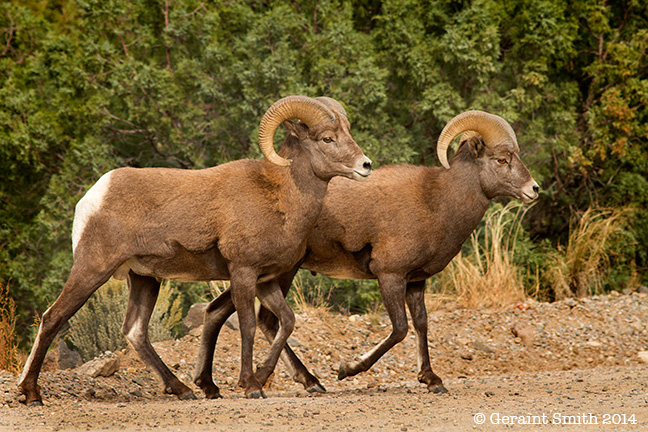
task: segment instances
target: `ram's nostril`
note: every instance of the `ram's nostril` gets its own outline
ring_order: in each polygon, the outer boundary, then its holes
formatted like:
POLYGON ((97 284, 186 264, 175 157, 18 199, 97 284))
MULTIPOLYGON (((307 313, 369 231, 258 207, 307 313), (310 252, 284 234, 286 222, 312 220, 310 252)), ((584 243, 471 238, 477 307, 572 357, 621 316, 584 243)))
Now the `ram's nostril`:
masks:
POLYGON ((536 194, 539 192, 539 186, 535 185, 537 186, 533 186, 533 189, 536 194))
POLYGON ((364 168, 368 170, 370 170, 372 167, 372 162, 370 161, 366 161, 368 162, 364 162, 363 167, 364 168))

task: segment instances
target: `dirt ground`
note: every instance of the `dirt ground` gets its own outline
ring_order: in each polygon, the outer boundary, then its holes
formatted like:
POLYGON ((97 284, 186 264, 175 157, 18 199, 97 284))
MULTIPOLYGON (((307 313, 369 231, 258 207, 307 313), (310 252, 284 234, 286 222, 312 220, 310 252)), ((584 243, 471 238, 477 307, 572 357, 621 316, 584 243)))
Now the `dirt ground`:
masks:
MULTIPOLYGON (((381 314, 345 316, 314 309, 297 314, 297 327, 289 343, 327 389, 326 394, 311 395, 292 381, 281 363, 266 388, 267 400, 246 400, 236 384, 238 373, 238 330, 227 327, 222 332, 214 363, 214 377, 225 399, 207 401, 195 386, 198 401, 180 401, 163 393, 154 376, 129 349, 119 353, 120 369, 110 377, 90 378, 73 369, 41 373, 40 381, 45 407, 26 407, 19 403, 15 375, 0 371, 0 431, 114 430, 119 431, 328 431, 565 430, 591 431, 648 430, 648 365, 638 353, 648 351, 648 295, 636 293, 548 303, 526 302, 500 311, 455 309, 451 306, 429 313, 429 340, 434 372, 443 378, 449 393, 444 395, 430 394, 416 379, 417 369, 413 331, 366 373, 340 381, 336 380, 338 364, 366 352, 390 332, 389 320, 381 314)), ((180 379, 190 385, 201 329, 196 329, 182 339, 155 344, 157 351, 180 379)), ((254 350, 260 358, 268 344, 260 340, 254 350)))

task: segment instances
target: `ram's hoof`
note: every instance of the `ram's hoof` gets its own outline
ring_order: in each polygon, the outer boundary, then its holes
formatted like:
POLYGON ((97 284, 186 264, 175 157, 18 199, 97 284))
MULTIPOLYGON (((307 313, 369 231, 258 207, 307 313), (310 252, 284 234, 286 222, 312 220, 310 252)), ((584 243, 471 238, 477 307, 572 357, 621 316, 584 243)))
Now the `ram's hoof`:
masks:
POLYGON ((306 391, 309 393, 326 393, 326 389, 319 383, 317 383, 307 388, 306 391))
POLYGON ((181 395, 178 395, 178 399, 181 400, 185 401, 190 400, 196 400, 198 399, 196 395, 192 392, 187 392, 181 395))
POLYGON ((341 364, 339 368, 338 375, 338 380, 342 380, 350 375, 347 374, 347 373, 345 364, 341 364))
POLYGON ((208 399, 218 399, 223 398, 223 397, 217 389, 215 392, 208 392, 210 393, 205 392, 205 398, 208 399))
POLYGON ((26 404, 26 406, 31 407, 39 407, 44 406, 43 402, 39 400, 34 400, 36 401, 32 401, 26 404))
POLYGON ((428 388, 429 392, 439 394, 449 393, 449 391, 442 385, 436 385, 432 386, 429 386, 428 388))

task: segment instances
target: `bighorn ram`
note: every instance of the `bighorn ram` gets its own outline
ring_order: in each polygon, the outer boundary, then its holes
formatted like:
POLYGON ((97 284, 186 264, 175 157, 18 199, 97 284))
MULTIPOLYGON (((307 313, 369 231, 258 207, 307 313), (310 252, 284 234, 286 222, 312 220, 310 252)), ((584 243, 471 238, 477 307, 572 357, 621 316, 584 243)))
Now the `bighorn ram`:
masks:
POLYGON ((57 300, 43 315, 37 337, 19 382, 27 404, 42 404, 37 381, 46 350, 61 327, 87 300, 93 292, 112 276, 129 279, 130 297, 122 332, 141 358, 159 374, 167 392, 184 399, 195 397, 191 390, 177 379, 161 360, 148 340, 147 327, 158 293, 161 278, 183 281, 231 280, 232 297, 240 318, 242 341, 240 384, 248 397, 264 396, 252 369, 252 347, 256 323, 254 300, 256 294, 265 306, 279 317, 280 325, 277 339, 265 365, 271 372, 294 325, 294 318, 275 279, 292 269, 304 255, 307 236, 317 219, 330 178, 340 176, 360 180, 371 174, 371 164, 351 137, 344 108, 334 99, 291 96, 274 103, 265 114, 259 127, 259 145, 267 160, 241 160, 202 170, 120 168, 105 174, 77 204, 73 228, 74 263, 64 288, 57 300), (279 156, 273 148, 273 135, 282 122, 288 131, 279 156), (286 121, 294 118, 301 120, 298 124, 286 121))
MULTIPOLYGON (((366 182, 358 183, 336 178, 330 184, 322 212, 308 240, 307 253, 300 267, 336 278, 378 279, 383 302, 391 320, 393 328, 391 334, 372 350, 355 361, 344 363, 340 366, 338 380, 369 369, 380 357, 405 337, 408 329, 405 304, 409 307, 417 337, 419 378, 433 392, 446 392, 441 379, 431 370, 427 341, 427 316, 424 300, 425 279, 441 271, 460 250, 462 245, 480 222, 491 200, 497 196, 510 196, 528 203, 537 197, 539 188, 518 155, 519 149, 515 133, 507 122, 498 116, 479 111, 470 111, 453 118, 441 133, 437 147, 438 157, 445 168, 404 165, 380 167, 366 182), (447 163, 447 148, 454 137, 465 132, 463 139, 451 163, 447 163)), ((234 310, 228 290, 211 303, 207 309, 195 380, 208 396, 218 394, 211 377, 211 357, 220 327, 234 310)), ((282 357, 297 381, 310 391, 325 391, 320 383, 305 367, 287 345, 282 357)), ((273 338, 277 330, 276 318, 264 308, 260 310, 259 323, 266 336, 273 338)), ((278 279, 286 295, 298 266, 278 279)))

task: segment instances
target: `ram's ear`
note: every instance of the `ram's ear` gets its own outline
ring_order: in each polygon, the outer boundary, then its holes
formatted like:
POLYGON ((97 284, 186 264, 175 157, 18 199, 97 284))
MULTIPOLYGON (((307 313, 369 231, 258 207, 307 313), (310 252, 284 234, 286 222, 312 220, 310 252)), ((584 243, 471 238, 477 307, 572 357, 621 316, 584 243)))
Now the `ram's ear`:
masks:
POLYGON ((288 134, 293 136, 300 140, 306 139, 308 132, 308 127, 305 123, 299 122, 294 122, 287 120, 282 123, 288 134))
POLYGON ((473 135, 466 140, 466 145, 468 145, 470 151, 473 157, 476 159, 482 156, 484 152, 486 146, 484 142, 482 137, 478 135, 473 135))

